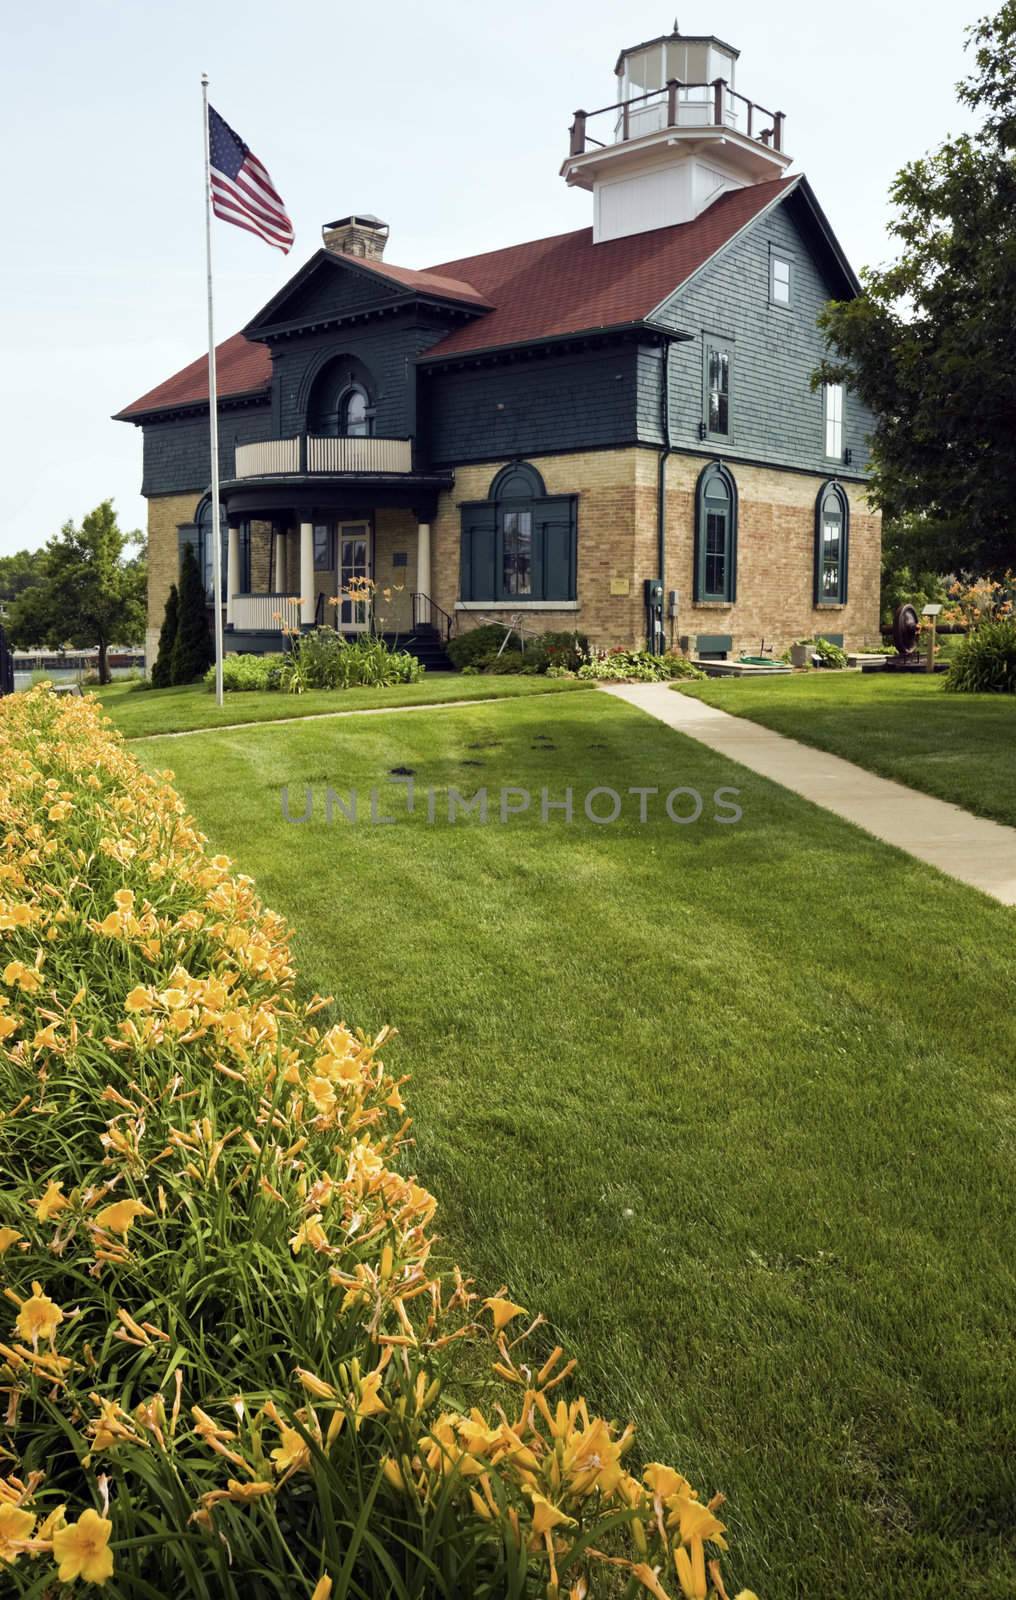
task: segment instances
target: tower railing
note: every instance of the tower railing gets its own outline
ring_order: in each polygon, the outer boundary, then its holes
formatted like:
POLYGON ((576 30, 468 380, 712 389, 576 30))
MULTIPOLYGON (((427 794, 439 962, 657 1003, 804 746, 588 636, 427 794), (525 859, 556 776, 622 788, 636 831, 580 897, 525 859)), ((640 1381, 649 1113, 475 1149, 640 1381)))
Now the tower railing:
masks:
POLYGON ((785 114, 772 111, 731 89, 722 77, 708 82, 688 83, 670 78, 665 86, 592 111, 576 110, 570 132, 570 156, 580 156, 591 147, 602 149, 669 128, 710 127, 730 130, 777 152, 783 152, 785 114), (597 132, 612 136, 601 139, 589 133, 589 122, 613 116, 613 124, 597 121, 597 132))

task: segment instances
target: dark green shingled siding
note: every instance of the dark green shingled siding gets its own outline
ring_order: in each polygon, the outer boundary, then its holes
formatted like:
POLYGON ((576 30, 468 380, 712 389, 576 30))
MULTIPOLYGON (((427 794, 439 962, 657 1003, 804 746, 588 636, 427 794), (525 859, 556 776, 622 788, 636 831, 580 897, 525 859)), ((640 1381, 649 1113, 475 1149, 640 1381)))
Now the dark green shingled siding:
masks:
MULTIPOLYGON (((837 466, 824 456, 823 394, 810 390, 810 375, 825 354, 824 340, 815 323, 819 312, 833 294, 811 254, 804 232, 792 215, 793 196, 750 227, 684 288, 677 291, 657 320, 693 335, 693 342, 674 344, 671 354, 671 429, 673 444, 834 475, 837 466), (728 444, 698 442, 698 426, 703 414, 703 331, 734 341, 732 438, 728 444), (792 261, 793 303, 789 309, 769 305, 769 265, 771 244, 792 261)), ((659 443, 659 364, 655 351, 646 350, 641 355, 639 415, 642 439, 659 443)), ((872 416, 855 396, 847 392, 844 411, 844 444, 852 448, 853 462, 841 472, 860 476, 868 464, 865 437, 872 427, 872 416)))
POLYGON ((501 366, 432 373, 421 384, 421 404, 427 406, 431 457, 435 466, 449 466, 473 460, 490 460, 517 455, 534 455, 636 443, 636 351, 621 346, 614 350, 567 355, 548 355, 501 366))
MULTIPOLYGON (((209 419, 206 409, 205 414, 144 424, 142 495, 149 496, 189 491, 204 492, 210 480, 209 419)), ((270 403, 267 397, 262 405, 234 411, 220 408, 219 435, 220 476, 224 480, 233 477, 236 446, 273 437, 270 403)))

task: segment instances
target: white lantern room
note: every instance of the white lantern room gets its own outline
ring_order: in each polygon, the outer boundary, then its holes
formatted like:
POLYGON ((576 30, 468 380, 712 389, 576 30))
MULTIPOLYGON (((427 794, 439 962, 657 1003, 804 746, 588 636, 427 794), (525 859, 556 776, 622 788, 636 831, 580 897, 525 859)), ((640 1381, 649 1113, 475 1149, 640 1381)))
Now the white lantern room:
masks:
POLYGON ((615 102, 592 112, 577 110, 572 127, 569 156, 561 170, 568 184, 591 189, 594 199, 594 241, 599 242, 692 220, 725 191, 778 178, 792 160, 784 150, 784 114, 756 103, 734 86, 739 51, 713 36, 686 36, 676 31, 621 51, 615 67, 615 102))

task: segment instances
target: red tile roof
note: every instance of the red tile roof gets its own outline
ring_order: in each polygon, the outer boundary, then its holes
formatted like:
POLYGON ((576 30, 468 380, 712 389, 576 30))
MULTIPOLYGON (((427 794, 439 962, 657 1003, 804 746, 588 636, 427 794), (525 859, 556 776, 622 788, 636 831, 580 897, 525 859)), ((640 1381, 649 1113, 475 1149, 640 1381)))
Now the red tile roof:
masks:
MULTIPOLYGON (((490 311, 453 331, 427 353, 429 359, 640 322, 748 223, 800 180, 785 178, 725 193, 693 221, 594 245, 589 228, 449 262, 421 271, 380 263, 356 264, 419 291, 494 307, 490 311)), ((237 334, 217 347, 219 392, 221 398, 264 392, 270 386, 271 362, 268 348, 237 334)), ((117 414, 117 420, 132 420, 152 411, 207 402, 207 358, 203 356, 117 414)))
MULTIPOLYGON (((240 332, 216 346, 218 391, 221 398, 268 391, 271 380, 271 357, 267 346, 249 341, 240 332)), ((114 420, 130 420, 152 411, 208 402, 208 359, 207 352, 172 377, 149 391, 116 415, 114 420)))
POLYGON ((496 306, 492 312, 454 331, 426 353, 428 359, 641 321, 743 227, 798 180, 791 177, 725 193, 695 220, 593 245, 591 228, 438 265, 432 271, 467 278, 496 306))

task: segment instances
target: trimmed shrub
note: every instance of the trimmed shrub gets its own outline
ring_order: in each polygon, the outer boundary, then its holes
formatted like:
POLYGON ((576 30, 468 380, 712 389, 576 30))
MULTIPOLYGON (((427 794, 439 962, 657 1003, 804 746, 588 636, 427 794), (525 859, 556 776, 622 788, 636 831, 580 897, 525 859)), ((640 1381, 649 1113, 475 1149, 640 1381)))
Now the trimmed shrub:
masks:
POLYGON ((172 585, 167 598, 159 640, 157 657, 151 672, 152 687, 159 688, 169 687, 172 682, 172 670, 173 654, 178 630, 179 614, 179 598, 176 584, 172 585))
MULTIPOLYGON (((446 652, 456 668, 480 664, 481 659, 498 651, 505 639, 506 629, 495 624, 487 624, 455 636, 448 641, 446 652)), ((520 647, 518 636, 512 632, 505 649, 516 649, 520 647)))
POLYGON ((540 670, 530 662, 530 653, 527 649, 525 656, 520 650, 508 648, 499 655, 492 653, 480 660, 480 665, 485 673, 495 675, 522 674, 529 662, 534 672, 540 670))
POLYGON ((353 1033, 320 996, 300 996, 285 927, 225 857, 211 855, 166 777, 144 774, 94 698, 60 698, 42 689, 0 700, 0 1105, 4 1109, 0 1329, 6 1409, 0 1502, 6 1592, 42 1596, 77 1578, 101 1586, 106 1600, 185 1594, 189 1600, 261 1600, 396 1595, 409 1600, 603 1593, 615 1577, 653 1593, 707 1594, 707 1545, 722 1549, 723 1524, 677 1471, 657 1463, 629 1472, 633 1432, 594 1415, 565 1389, 573 1365, 502 1287, 482 1298, 458 1270, 433 1261, 435 1199, 406 1172, 409 1127, 400 1088, 381 1060, 387 1034, 353 1033), (481 1376, 490 1362, 501 1404, 481 1376))
POLYGON ((669 652, 659 655, 644 650, 632 651, 617 649, 602 655, 595 655, 579 668, 577 676, 582 679, 613 681, 659 682, 680 678, 699 679, 706 675, 682 656, 669 652))
POLYGON ((952 657, 944 686, 948 692, 974 693, 978 692, 1001 693, 1016 693, 1016 621, 1009 616, 1000 619, 983 622, 961 641, 952 657))
MULTIPOLYGON (((223 688, 227 692, 279 690, 283 664, 286 658, 281 653, 270 653, 265 655, 243 654, 230 654, 225 656, 223 663, 223 688)), ((205 674, 204 682, 209 689, 215 689, 215 668, 213 664, 205 674)))
POLYGON ((204 586, 193 546, 189 543, 184 546, 178 595, 178 626, 172 654, 171 680, 174 685, 188 683, 204 676, 209 665, 214 663, 214 648, 208 620, 204 586))

